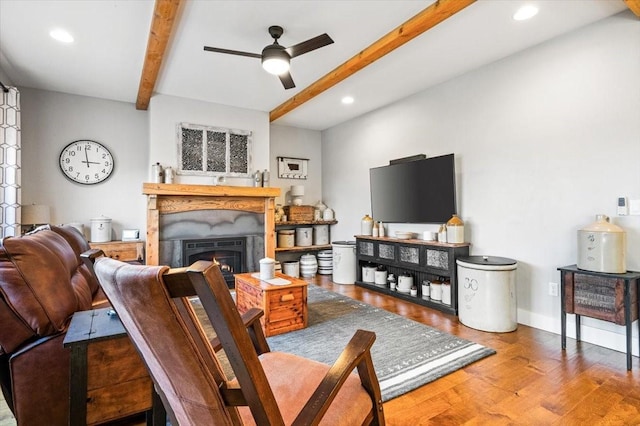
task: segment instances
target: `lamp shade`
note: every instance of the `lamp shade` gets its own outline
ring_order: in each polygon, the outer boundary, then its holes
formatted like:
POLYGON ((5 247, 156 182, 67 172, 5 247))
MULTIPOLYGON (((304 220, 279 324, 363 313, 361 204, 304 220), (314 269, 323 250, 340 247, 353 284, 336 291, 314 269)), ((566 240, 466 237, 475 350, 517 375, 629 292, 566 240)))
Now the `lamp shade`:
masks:
POLYGON ((291 196, 294 197, 299 197, 304 196, 304 185, 292 185, 291 188, 291 196))
POLYGON ((31 205, 23 205, 21 215, 21 223, 24 225, 31 225, 46 224, 50 222, 50 207, 46 205, 41 205, 33 204, 31 205))

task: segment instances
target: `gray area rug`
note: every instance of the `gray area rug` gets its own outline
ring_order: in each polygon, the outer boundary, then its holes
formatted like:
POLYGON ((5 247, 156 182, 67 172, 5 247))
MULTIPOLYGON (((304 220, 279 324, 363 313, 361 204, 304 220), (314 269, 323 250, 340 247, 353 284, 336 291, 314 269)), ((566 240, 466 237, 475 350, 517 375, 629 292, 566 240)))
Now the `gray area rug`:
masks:
MULTIPOLYGON (((495 350, 454 336, 390 312, 310 284, 308 288, 308 328, 267 338, 271 350, 291 353, 332 365, 358 328, 376 332, 376 340, 371 350, 374 365, 380 384, 383 401, 387 401, 446 375, 487 356, 495 354, 495 350)), ((193 303, 201 319, 203 311, 198 301, 194 299, 193 303)), ((206 330, 211 326, 204 320, 206 330)), ((224 366, 226 360, 220 359, 224 366)))
POLYGON ((376 340, 371 350, 374 365, 380 384, 383 401, 387 401, 441 377, 478 360, 496 353, 493 349, 465 340, 379 308, 321 288, 315 285, 308 285, 308 328, 267 338, 272 351, 288 352, 332 365, 357 329, 369 330, 376 333, 376 340))

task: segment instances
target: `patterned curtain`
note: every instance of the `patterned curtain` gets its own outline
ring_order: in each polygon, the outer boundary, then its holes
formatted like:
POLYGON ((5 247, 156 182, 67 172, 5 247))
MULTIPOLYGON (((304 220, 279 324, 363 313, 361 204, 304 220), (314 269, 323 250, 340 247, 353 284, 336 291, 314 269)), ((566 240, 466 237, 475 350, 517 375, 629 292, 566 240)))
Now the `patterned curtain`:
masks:
POLYGON ((0 237, 20 235, 20 229, 21 213, 20 209, 21 199, 21 149, 20 126, 20 100, 19 91, 14 87, 8 87, 8 91, 1 90, 0 105, 0 237))

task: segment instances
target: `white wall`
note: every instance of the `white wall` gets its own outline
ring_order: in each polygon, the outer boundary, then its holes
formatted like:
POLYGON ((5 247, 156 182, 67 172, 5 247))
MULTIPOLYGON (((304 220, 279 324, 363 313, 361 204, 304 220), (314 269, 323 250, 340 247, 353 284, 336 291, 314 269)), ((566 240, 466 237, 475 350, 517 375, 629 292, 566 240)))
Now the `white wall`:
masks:
MULTIPOLYGON (((149 109, 149 157, 153 163, 159 162, 164 166, 171 166, 177 171, 177 139, 176 126, 183 122, 194 124, 243 130, 252 131, 252 164, 251 171, 268 169, 270 165, 269 158, 269 123, 268 112, 256 111, 165 95, 156 95, 151 98, 149 109)), ((177 176, 175 183, 212 184, 214 178, 198 176, 177 176)), ((228 179, 228 184, 247 185, 252 184, 252 179, 228 179)), ((150 174, 151 162, 147 168, 150 174)))
POLYGON ((0 68, 0 82, 2 82, 7 87, 12 85, 12 83, 2 68, 0 68))
POLYGON ((276 203, 284 205, 291 204, 287 195, 292 185, 305 185, 305 194, 303 198, 303 205, 315 205, 322 197, 322 161, 321 132, 317 131, 284 126, 272 125, 270 128, 271 186, 280 187, 282 191, 281 196, 277 198, 276 203), (308 178, 304 180, 278 178, 277 157, 308 158, 308 178))
POLYGON ((148 151, 147 112, 136 110, 133 104, 19 87, 21 95, 22 151, 22 204, 45 204, 51 206, 51 223, 83 222, 88 231, 91 218, 103 215, 112 218, 113 238, 120 239, 122 229, 133 228, 140 229, 143 236, 146 222, 146 200, 142 193, 142 184, 147 175, 148 151), (68 143, 79 139, 92 139, 104 144, 112 151, 115 163, 114 173, 107 181, 95 185, 83 185, 72 182, 64 177, 58 165, 60 152, 68 143))
MULTIPOLYGON (((149 111, 139 111, 131 104, 20 87, 22 106, 22 199, 24 203, 48 204, 52 207, 52 223, 82 222, 89 228, 91 218, 103 215, 113 218, 113 239, 121 239, 121 229, 132 228, 140 229, 143 237, 146 227, 146 199, 142 192, 142 184, 149 181, 151 164, 156 162, 176 167, 177 160, 176 123, 185 122, 253 131, 252 153, 254 170, 270 169, 268 113, 237 108, 167 96, 152 97, 149 111), (63 147, 76 139, 93 139, 103 143, 112 150, 116 162, 114 174, 104 183, 87 186, 74 183, 64 177, 58 167, 59 154, 63 147)), ((177 176, 176 182, 212 184, 211 178, 177 176)), ((320 193, 319 158, 314 171, 318 197, 320 193)), ((319 132, 301 131, 316 136, 315 156, 320 157, 319 132)), ((253 184, 250 179, 234 179, 230 184, 244 185, 253 184)))
MULTIPOLYGON (((557 267, 577 263, 577 230, 592 222, 596 213, 605 213, 627 231, 628 247, 627 269, 640 270, 640 216, 616 217, 616 197, 623 195, 640 200, 640 79, 640 24, 630 12, 625 12, 472 72, 404 100, 323 132, 323 190, 326 202, 342 214, 340 223, 334 226, 332 238, 352 239, 359 229, 361 216, 370 211, 368 168, 387 164, 389 159, 422 153, 433 156, 452 152, 456 154, 458 205, 472 254, 504 256, 518 260, 518 322, 556 332, 560 331, 560 299, 548 295, 548 282, 560 282, 557 267)), ((602 321, 584 318, 583 339, 625 351, 624 329, 602 321)))

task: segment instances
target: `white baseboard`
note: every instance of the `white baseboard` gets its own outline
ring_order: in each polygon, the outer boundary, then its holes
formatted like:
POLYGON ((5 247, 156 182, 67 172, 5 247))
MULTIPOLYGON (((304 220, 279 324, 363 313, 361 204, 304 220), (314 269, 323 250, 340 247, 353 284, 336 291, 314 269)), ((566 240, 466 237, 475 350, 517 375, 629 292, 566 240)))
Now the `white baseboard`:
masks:
MULTIPOLYGON (((621 352, 626 353, 626 330, 624 326, 619 326, 615 324, 582 316, 581 319, 581 340, 585 342, 591 343, 621 352)), ((561 327, 560 318, 553 318, 518 309, 518 323, 561 335, 561 327)), ((639 356, 638 323, 637 321, 632 324, 632 355, 639 356)), ((572 314, 567 314, 567 337, 573 339, 576 337, 575 316, 572 314)), ((558 342, 559 347, 561 343, 559 337, 558 342)))

